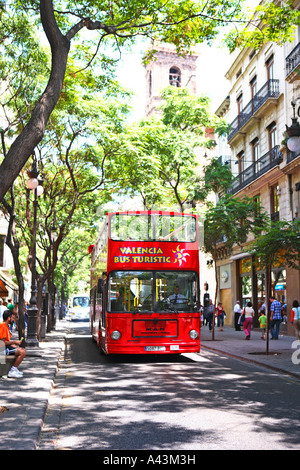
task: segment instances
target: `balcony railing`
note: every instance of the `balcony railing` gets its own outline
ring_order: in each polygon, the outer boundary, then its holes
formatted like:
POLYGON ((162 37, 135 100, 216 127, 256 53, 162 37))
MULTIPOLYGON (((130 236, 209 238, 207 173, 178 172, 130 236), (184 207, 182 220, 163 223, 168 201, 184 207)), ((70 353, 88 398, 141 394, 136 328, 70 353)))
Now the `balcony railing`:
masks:
POLYGON ((300 151, 294 152, 293 152, 289 150, 287 152, 287 163, 289 163, 295 159, 300 155, 300 151))
POLYGON ((242 189, 267 172, 274 167, 280 164, 283 160, 282 154, 279 150, 279 145, 277 145, 248 167, 237 176, 233 182, 231 187, 228 192, 231 194, 235 194, 242 189))
POLYGON ((286 58, 286 77, 288 77, 295 69, 300 63, 300 43, 298 43, 298 44, 291 52, 286 58))
POLYGON ((277 98, 279 95, 279 80, 275 79, 269 79, 265 84, 255 95, 242 111, 235 119, 231 124, 231 131, 227 138, 229 142, 234 136, 269 98, 277 98))

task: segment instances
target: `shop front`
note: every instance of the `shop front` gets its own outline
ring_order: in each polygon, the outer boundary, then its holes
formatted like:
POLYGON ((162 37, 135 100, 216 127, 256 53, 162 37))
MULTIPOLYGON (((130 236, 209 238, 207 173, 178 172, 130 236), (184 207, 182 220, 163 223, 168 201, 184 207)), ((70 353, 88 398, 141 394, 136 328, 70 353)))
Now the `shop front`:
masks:
MULTIPOLYGON (((260 310, 266 299, 266 275, 265 270, 261 270, 255 263, 253 257, 249 256, 236 261, 237 265, 238 281, 237 291, 242 307, 246 306, 247 302, 252 302, 255 312, 254 323, 254 327, 259 327, 258 320, 260 310)), ((286 268, 282 266, 277 266, 272 268, 271 275, 271 294, 283 305, 283 314, 286 309, 286 268)))

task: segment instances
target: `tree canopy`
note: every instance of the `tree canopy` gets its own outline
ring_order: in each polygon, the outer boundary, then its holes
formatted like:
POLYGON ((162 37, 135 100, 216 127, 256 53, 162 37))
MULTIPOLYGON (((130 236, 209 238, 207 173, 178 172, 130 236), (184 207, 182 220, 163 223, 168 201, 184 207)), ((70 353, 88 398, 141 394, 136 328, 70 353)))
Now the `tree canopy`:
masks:
MULTIPOLYGON (((88 66, 96 55, 101 56, 100 76, 104 77, 113 64, 113 51, 121 51, 123 47, 130 46, 140 36, 152 42, 159 41, 175 44, 178 54, 187 53, 194 45, 205 41, 211 43, 217 36, 221 27, 230 24, 246 25, 248 19, 243 8, 243 2, 239 0, 176 0, 169 2, 158 0, 131 0, 79 0, 75 2, 64 0, 29 0, 25 2, 13 0, 8 3, 1 2, 0 46, 4 54, 9 45, 16 43, 22 50, 32 30, 36 32, 36 37, 41 39, 40 23, 51 48, 51 67, 49 64, 48 82, 37 100, 29 92, 28 97, 28 118, 24 127, 11 145, 0 167, 0 199, 2 199, 43 136, 48 122, 61 94, 70 55, 77 54, 82 60, 82 68, 88 66)), ((264 15, 261 20, 262 30, 269 19, 272 24, 268 29, 268 35, 260 41, 286 38, 291 36, 291 25, 297 23, 299 16, 291 7, 290 2, 286 2, 275 11, 267 5, 259 14, 264 15), (280 21, 284 12, 286 21, 280 21), (278 38, 278 29, 282 37, 278 38)), ((231 49, 241 44, 241 36, 247 38, 247 32, 243 31, 236 42, 231 35, 231 49)))

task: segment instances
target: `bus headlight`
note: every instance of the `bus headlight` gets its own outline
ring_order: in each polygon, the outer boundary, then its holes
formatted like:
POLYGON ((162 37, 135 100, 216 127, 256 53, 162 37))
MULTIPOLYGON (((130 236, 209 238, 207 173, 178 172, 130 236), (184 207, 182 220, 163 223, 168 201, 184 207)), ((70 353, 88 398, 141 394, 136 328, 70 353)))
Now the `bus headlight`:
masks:
POLYGON ((111 333, 111 338, 114 340, 119 340, 121 337, 121 333, 118 331, 116 330, 111 333))
POLYGON ((191 330, 189 333, 190 338, 193 339, 197 339, 198 337, 198 332, 195 330, 191 330))

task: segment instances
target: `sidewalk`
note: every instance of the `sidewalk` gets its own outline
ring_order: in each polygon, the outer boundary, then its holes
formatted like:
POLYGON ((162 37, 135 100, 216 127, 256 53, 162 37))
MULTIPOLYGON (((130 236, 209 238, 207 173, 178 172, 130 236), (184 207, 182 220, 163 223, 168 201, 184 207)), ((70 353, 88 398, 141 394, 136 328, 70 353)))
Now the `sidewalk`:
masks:
MULTIPOLYGON (((64 339, 68 329, 69 323, 65 321, 57 321, 56 331, 47 334, 45 341, 40 342, 39 348, 28 349, 26 358, 19 368, 24 372, 24 378, 17 379, 0 378, 0 450, 35 450, 39 440, 40 434, 47 408, 49 395, 53 386, 56 372, 61 358, 64 353, 64 339)), ((206 325, 201 328, 201 356, 208 350, 223 353, 244 361, 252 362, 280 373, 286 373, 293 377, 300 378, 300 365, 294 362, 300 362, 300 344, 293 346, 296 337, 281 335, 279 340, 269 341, 269 355, 265 355, 266 347, 266 342, 260 339, 261 335, 259 331, 252 331, 250 341, 245 341, 245 335, 243 331, 238 332, 229 327, 225 327, 223 332, 215 331, 215 340, 211 341, 211 333, 206 325)))
POLYGON ((266 340, 261 340, 261 332, 258 330, 251 330, 251 340, 245 341, 245 334, 243 330, 236 332, 234 328, 228 327, 224 327, 224 331, 220 331, 216 326, 215 330, 214 341, 212 341, 212 333, 206 325, 201 328, 201 344, 202 354, 206 349, 217 352, 222 353, 241 360, 258 364, 278 372, 284 373, 300 379, 300 341, 296 342, 296 337, 288 336, 285 334, 279 334, 279 340, 271 340, 271 336, 269 333, 269 345, 268 356, 266 353, 266 340))
POLYGON ((46 334, 45 340, 40 342, 38 348, 27 348, 27 354, 24 360, 20 366, 20 370, 25 374, 21 379, 10 379, 6 377, 0 378, 0 450, 35 450, 39 440, 40 434, 48 404, 49 395, 53 386, 56 372, 59 365, 59 361, 64 349, 64 338, 68 327, 68 323, 64 321, 57 321, 56 330, 46 334))

